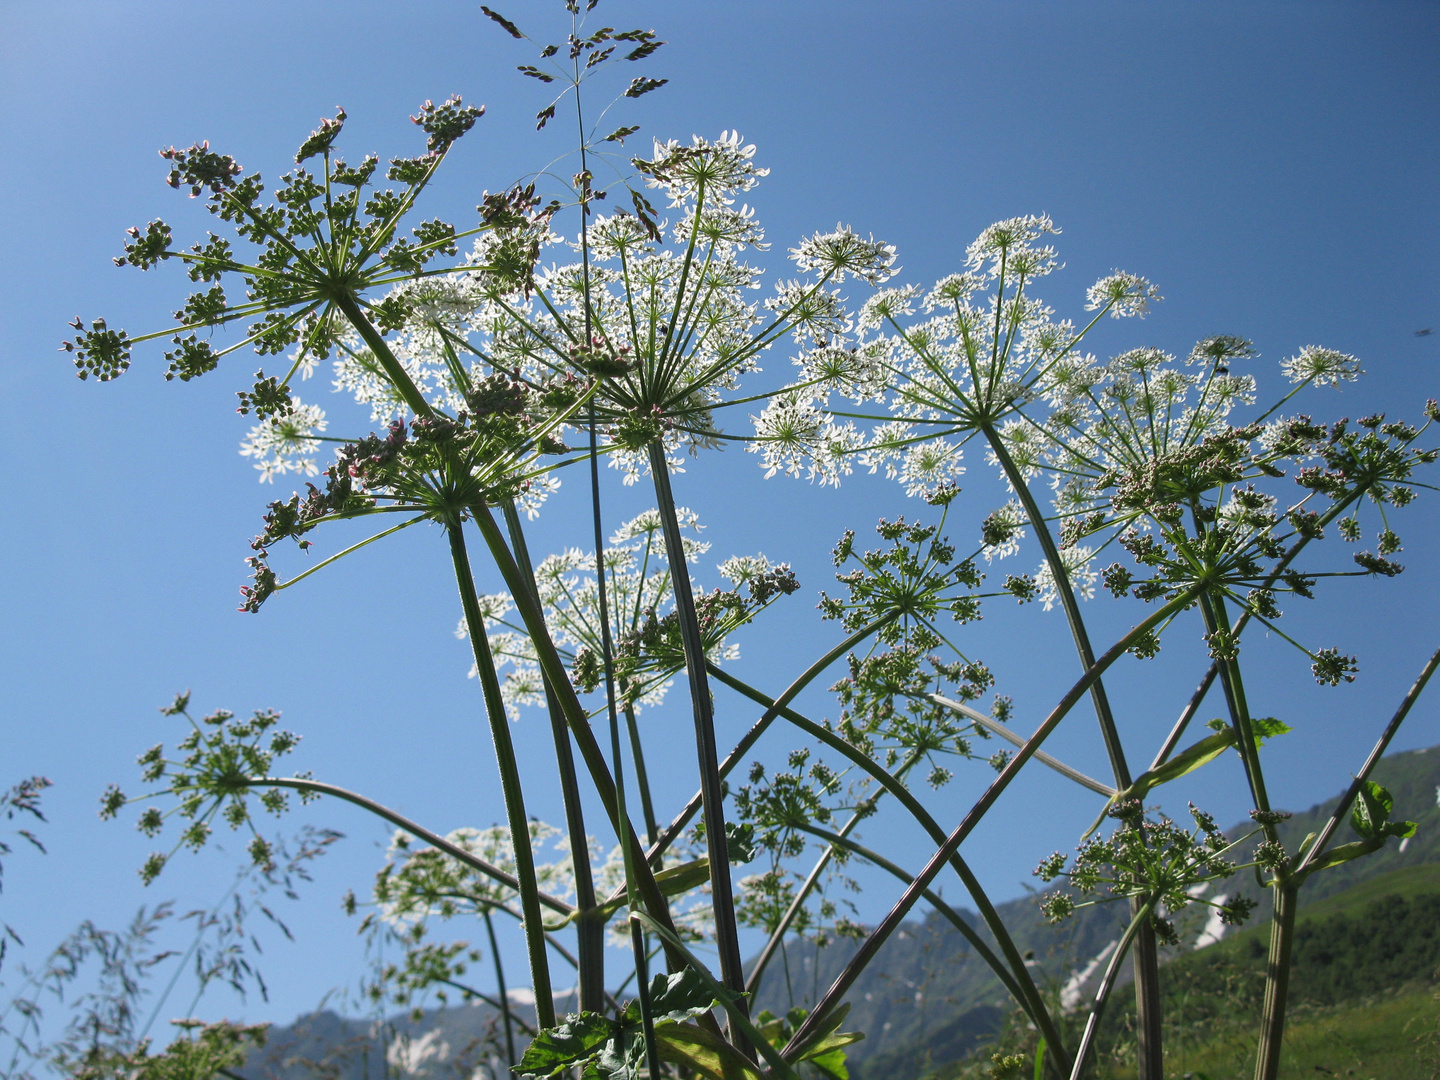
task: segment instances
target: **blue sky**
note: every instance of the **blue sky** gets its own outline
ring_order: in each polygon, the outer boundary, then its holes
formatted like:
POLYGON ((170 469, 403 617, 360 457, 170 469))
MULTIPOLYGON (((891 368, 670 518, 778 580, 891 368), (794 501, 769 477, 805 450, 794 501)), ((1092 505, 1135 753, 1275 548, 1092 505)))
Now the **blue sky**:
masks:
MULTIPOLYGON (((12 510, 0 544, 7 577, 0 785, 36 772, 50 776, 48 855, 8 859, 0 917, 25 935, 32 957, 84 917, 117 926, 140 903, 175 897, 183 909, 213 903, 230 883, 225 856, 182 857, 146 892, 133 872, 152 844, 94 811, 107 781, 134 785, 134 754, 177 733, 155 710, 186 686, 201 709, 276 707, 305 739, 294 766, 375 796, 443 831, 503 816, 478 693, 452 629, 458 614, 438 533, 417 530, 315 578, 249 617, 233 611, 249 539, 270 497, 235 451, 248 426, 232 409, 249 360, 190 384, 164 383, 159 348, 114 384, 80 383, 57 346, 76 314, 137 330, 159 327, 186 292, 182 275, 115 270, 123 229, 162 215, 182 237, 201 234, 203 213, 164 186, 157 148, 204 139, 270 177, 283 171, 296 144, 339 103, 350 116, 343 143, 350 153, 413 154, 420 143, 408 117, 422 100, 458 92, 490 109, 449 161, 423 212, 466 222, 482 190, 500 190, 566 152, 566 133, 532 131, 541 89, 513 69, 534 58, 467 3, 126 3, 14 0, 0 7, 0 404, 12 510)), ((739 129, 773 172, 751 199, 775 246, 766 266, 784 275, 783 247, 841 221, 898 245, 904 280, 925 284, 960 267, 965 246, 985 224, 1022 213, 1050 213, 1066 265, 1042 291, 1063 314, 1078 314, 1085 286, 1115 266, 1151 277, 1166 298, 1146 321, 1108 326, 1094 348, 1111 353, 1145 343, 1177 352, 1216 332, 1254 339, 1263 396, 1279 387, 1278 361, 1312 342, 1361 356, 1369 377, 1308 404, 1321 418, 1383 410, 1411 418, 1440 390, 1440 337, 1414 334, 1439 324, 1440 9, 1429 3, 909 3, 605 3, 598 13, 609 25, 654 27, 668 43, 646 71, 671 82, 622 114, 646 139, 739 129)), ((1287 623, 1361 657, 1361 680, 1339 691, 1316 688, 1298 654, 1258 641, 1255 712, 1281 715, 1298 729, 1270 767, 1275 801, 1307 806, 1343 784, 1440 635, 1432 598, 1440 582, 1440 517, 1428 496, 1404 516, 1407 574, 1393 582, 1338 587, 1287 623)), ((742 675, 773 691, 835 640, 810 607, 829 579, 828 551, 843 529, 918 510, 892 485, 864 476, 836 491, 761 476, 753 457, 733 451, 699 457, 676 482, 678 499, 702 513, 715 558, 755 550, 794 564, 806 590, 740 642, 742 675)), ((337 903, 346 887, 363 893, 386 831, 324 802, 303 817, 348 833, 299 902, 281 904, 298 940, 264 939, 271 1003, 214 998, 213 1013, 285 1021, 360 974, 363 958, 337 903)), ((1060 615, 994 606, 972 641, 1029 730, 1076 673, 1060 615)), ((1039 854, 1071 845, 1090 803, 1037 777, 1006 795, 1005 815, 965 849, 996 898, 1019 895, 1039 854), (1035 842, 1018 852, 1004 831, 1018 823, 1035 842)), ((1127 660, 1111 682, 1122 725, 1140 746, 1159 739, 1204 670, 1199 650, 1179 640, 1146 666, 1127 660)), ((531 539, 538 553, 585 541, 575 480, 531 539)), ((1052 744, 1088 772, 1104 770, 1092 720, 1077 712, 1052 744)), ((1247 810, 1237 768, 1207 774, 1207 804, 1226 822, 1247 810)), ((1001 498, 977 453, 967 481, 968 530, 1001 498)), ((1397 747, 1440 743, 1440 708, 1432 696, 1416 709, 1397 747)), ((989 777, 977 763, 940 796, 941 818, 957 817, 989 777)), ((559 2, 502 8, 539 38, 559 31, 559 2)), ((546 777, 548 731, 516 727, 524 768, 546 777)), ((1099 639, 1123 629, 1132 609, 1102 598, 1088 608, 1099 639)), ((693 758, 682 740, 663 800, 688 797, 693 758)), ((889 884, 873 882, 859 903, 866 918, 888 906, 889 884)), ((617 485, 611 526, 646 504, 617 485)), ((893 853, 917 867, 929 852, 898 832, 893 853)), ((721 740, 752 717, 731 703, 720 710, 721 740)), ((532 812, 558 820, 542 779, 532 812)), ((767 362, 773 380, 789 367, 779 353, 767 362)), ((806 708, 834 715, 821 693, 806 708)))

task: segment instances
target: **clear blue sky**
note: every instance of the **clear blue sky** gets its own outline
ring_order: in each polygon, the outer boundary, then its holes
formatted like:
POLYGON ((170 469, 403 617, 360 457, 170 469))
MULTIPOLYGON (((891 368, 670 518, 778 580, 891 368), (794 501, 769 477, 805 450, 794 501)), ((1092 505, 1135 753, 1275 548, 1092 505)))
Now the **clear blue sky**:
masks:
MULTIPOLYGON (((192 384, 164 383, 159 349, 139 353, 130 374, 113 384, 80 383, 56 346, 77 313, 137 331, 159 326, 187 291, 180 273, 142 275, 110 266, 126 227, 160 216, 198 237, 204 215, 164 186, 157 148, 204 139, 273 178, 319 118, 345 106, 349 153, 411 154, 419 143, 407 117, 422 100, 461 93, 490 111, 454 154, 425 211, 465 222, 482 190, 500 190, 567 148, 531 131, 541 89, 513 71, 532 58, 467 3, 198 3, 11 0, 0 6, 0 437, 12 501, 1 543, 7 598, 0 662, 0 785, 36 772, 50 776, 48 856, 8 859, 0 918, 25 934, 32 958, 83 917, 116 926, 141 902, 213 903, 229 882, 223 856, 181 857, 147 893, 134 874, 151 842, 94 812, 107 781, 135 786, 134 754, 177 733, 155 709, 187 686, 201 709, 277 707, 305 739, 294 766, 373 795, 442 831, 503 816, 486 732, 463 644, 450 635, 458 614, 437 534, 411 533, 272 601, 260 617, 234 613, 247 542, 269 497, 235 450, 248 425, 232 411, 249 359, 192 384)), ((625 115, 650 137, 741 130, 773 172, 752 198, 775 246, 772 274, 795 238, 843 221, 898 245, 904 280, 924 284, 960 267, 965 245, 993 219, 1049 212, 1066 266, 1042 292, 1063 313, 1077 313, 1086 285, 1115 266, 1151 277, 1166 298, 1146 322, 1118 324, 1095 347, 1112 352, 1147 343, 1178 353, 1208 334, 1237 333, 1257 342, 1263 394, 1281 358, 1312 342, 1361 356, 1371 376, 1314 406, 1320 415, 1418 414, 1425 396, 1440 396, 1440 333, 1440 271, 1440 5, 1422 3, 603 3, 607 24, 652 27, 668 42, 647 72, 672 80, 625 115)), ((1267 685, 1253 706, 1298 728, 1270 767, 1275 801, 1302 807, 1339 788, 1439 637, 1440 516, 1430 495, 1405 515, 1407 574, 1393 582, 1332 589, 1323 605, 1286 621, 1361 657, 1361 680, 1343 690, 1316 689, 1299 655, 1256 645, 1267 685)), ((742 674, 773 690, 835 639, 810 608, 840 531, 915 510, 892 485, 860 477, 838 493, 780 479, 762 483, 754 458, 731 451, 700 458, 677 482, 678 498, 703 513, 716 558, 754 550, 794 563, 807 590, 742 643, 742 674)), ((337 902, 348 886, 363 893, 386 831, 324 802, 302 817, 349 834, 299 903, 281 903, 299 941, 265 940, 271 1004, 216 998, 207 1011, 284 1022, 359 975, 362 957, 337 902)), ((1076 672, 1060 616, 994 607, 971 642, 1018 704, 1017 728, 1028 731, 1076 672)), ((1018 895, 1040 853, 1072 845, 1088 803, 1038 780, 1016 786, 1004 805, 1034 841, 1021 851, 990 826, 966 850, 997 898, 1018 895)), ((1123 726, 1147 746, 1170 723, 1204 668, 1198 649, 1177 641, 1147 667, 1128 660, 1111 682, 1123 726)), ((538 552, 584 541, 575 479, 531 540, 538 552)), ((1078 712, 1053 741, 1079 767, 1104 770, 1092 722, 1078 712)), ((1432 695, 1415 712, 1397 747, 1440 743, 1440 707, 1432 695)), ((527 770, 547 777, 549 731, 534 721, 515 729, 527 770)), ((969 478, 969 531, 1000 497, 975 454, 969 478)), ((941 818, 955 818, 989 776, 976 764, 948 789, 941 818)), ((1237 769, 1206 802, 1226 822, 1246 810, 1237 769)), ((525 26, 556 26, 561 4, 512 2, 502 10, 525 26)), ((693 759, 683 745, 664 792, 669 805, 688 795, 693 759)), ((1131 610, 1101 599, 1089 609, 1103 640, 1131 610)), ((896 832, 890 854, 918 867, 925 845, 896 832)), ((876 881, 862 899, 862 915, 876 917, 894 894, 876 881)), ((721 738, 752 718, 722 699, 721 738)), ((543 781, 532 812, 558 820, 543 781)), ((643 505, 616 487, 617 508, 643 505)), ((821 694, 806 706, 834 715, 821 694)))

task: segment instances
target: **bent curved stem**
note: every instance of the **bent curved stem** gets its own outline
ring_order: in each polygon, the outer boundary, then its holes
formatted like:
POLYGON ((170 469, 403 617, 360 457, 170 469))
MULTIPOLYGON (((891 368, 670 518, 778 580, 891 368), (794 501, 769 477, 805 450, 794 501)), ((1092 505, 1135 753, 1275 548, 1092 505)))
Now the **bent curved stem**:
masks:
MULTIPOLYGON (((827 846, 814 865, 769 937, 747 978, 746 990, 753 996, 757 994, 765 970, 777 950, 782 948, 785 935, 832 858, 834 848, 827 846)), ((857 808, 837 834, 846 838, 863 819, 873 813, 883 790, 873 795, 857 808)), ((896 779, 902 781, 907 772, 921 758, 913 752, 894 773, 896 779)))
MULTIPOLYGON (((1018 1003, 1024 1000, 1024 994, 1003 963, 964 919, 937 894, 927 889, 922 894, 928 903, 958 930, 1003 983, 1006 989, 1018 1003)), ((797 823, 791 826, 850 851, 884 870, 908 885, 913 882, 914 876, 878 853, 840 834, 806 823, 797 823)))
MULTIPOLYGON (((722 779, 729 775, 787 705, 830 665, 872 634, 897 619, 899 613, 892 613, 861 627, 814 662, 775 700, 763 699, 766 710, 729 753, 719 769, 722 779)), ((702 800, 701 794, 697 792, 650 848, 646 857, 654 859, 664 852, 684 830, 701 806, 702 800)), ((718 677, 718 669, 712 666, 710 672, 718 677)))
MULTIPOLYGON (((973 899, 982 918, 994 936, 1008 962, 995 969, 1002 980, 1008 977, 1019 989, 1016 999, 1058 1053, 1063 1055, 1062 1039, 1020 953, 1003 922, 972 870, 955 849, 945 859, 954 870, 973 899)), ((939 824, 905 785, 867 755, 835 733, 812 721, 787 706, 778 710, 785 719, 846 758, 869 775, 900 802, 937 844, 946 843, 946 834, 939 824)), ((769 701, 762 693, 713 666, 711 676, 758 702, 769 701)))
MULTIPOLYGON (((965 716, 988 731, 1018 747, 1023 747, 1026 740, 982 712, 961 702, 954 701, 938 694, 928 694, 928 699, 933 702, 965 716)), ((1042 751, 1037 751, 1034 756, 1036 760, 1085 788, 1112 799, 1117 794, 1114 789, 1063 763, 1042 751)))
MULTIPOLYGON (((327 783, 303 778, 251 777, 242 782, 248 787, 275 787, 334 797, 360 807, 387 821, 459 862, 518 892, 520 883, 516 877, 383 805, 355 792, 327 783)), ((543 892, 538 892, 539 903, 568 918, 576 911, 572 904, 543 892)))
POLYGON ((1072 687, 1057 704, 1036 732, 1010 761, 930 860, 905 893, 866 940, 792 1038, 791 1046, 803 1045, 825 1021, 865 968, 965 840, 1028 761, 1094 682, 1143 635, 1194 602, 1196 589, 1187 589, 1134 628, 1110 648, 1072 687))

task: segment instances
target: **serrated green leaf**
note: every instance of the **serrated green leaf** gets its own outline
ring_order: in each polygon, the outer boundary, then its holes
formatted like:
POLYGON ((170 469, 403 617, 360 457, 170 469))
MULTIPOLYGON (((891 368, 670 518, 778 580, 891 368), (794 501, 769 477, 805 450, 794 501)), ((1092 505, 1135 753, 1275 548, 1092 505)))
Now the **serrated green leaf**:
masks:
POLYGON ((595 1056, 616 1031, 616 1025, 605 1017, 591 1013, 570 1014, 558 1027, 541 1030, 526 1050, 514 1071, 521 1076, 545 1078, 552 1077, 595 1056))
POLYGON ((1411 837, 1416 833, 1418 826, 1414 821, 1399 821, 1397 822, 1387 822, 1382 828, 1382 834, 1387 837, 1392 836, 1403 839, 1411 837))
POLYGON ((1258 748, 1260 740, 1273 737, 1287 733, 1293 730, 1289 725, 1273 717, 1256 717, 1251 719, 1251 727, 1256 736, 1258 748))
POLYGON ((1384 828, 1393 807, 1393 797, 1389 791, 1375 781, 1367 780, 1360 788, 1351 816, 1351 824, 1357 834, 1368 839, 1385 835, 1384 828))
POLYGON ((651 1007, 657 1024, 663 1020, 683 1021, 711 1010, 715 1004, 714 995, 698 974, 691 969, 687 968, 680 972, 656 975, 651 984, 651 1007))

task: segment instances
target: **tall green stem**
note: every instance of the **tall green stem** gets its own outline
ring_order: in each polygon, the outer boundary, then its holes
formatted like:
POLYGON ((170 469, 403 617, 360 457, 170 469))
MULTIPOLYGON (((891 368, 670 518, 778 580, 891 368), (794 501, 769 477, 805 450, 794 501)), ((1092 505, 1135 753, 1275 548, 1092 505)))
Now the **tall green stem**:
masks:
POLYGON ((636 775, 636 783, 640 794, 646 829, 646 841, 649 846, 656 842, 659 833, 642 745, 633 706, 627 703, 624 708, 627 729, 636 775))
MULTIPOLYGON (((724 788, 720 773, 713 718, 713 703, 706 674, 705 649, 693 597, 686 555, 679 527, 663 444, 657 441, 650 444, 649 459, 661 518, 690 686, 698 758, 716 937, 722 978, 725 986, 739 996, 744 992, 745 980, 738 938, 724 816, 724 788)), ((732 1036, 743 1053, 750 1054, 742 1032, 732 1025, 732 1036)), ((744 997, 737 997, 737 1006, 744 1012, 744 997)))
POLYGON ((553 1027, 556 1022, 534 862, 522 787, 500 686, 490 651, 460 522, 446 525, 456 577, 478 674, 481 683, 498 766, 514 854, 525 936, 536 1003, 537 1021, 541 1027, 553 1027))
MULTIPOLYGON (((1087 671, 1096 664, 1092 647, 1067 571, 1053 537, 1020 469, 1008 452, 997 430, 988 424, 981 429, 1023 507, 1039 541, 1054 582, 1057 597, 1064 610, 1082 666, 1087 671)), ((1163 1080, 1163 1035, 1160 998, 1158 945, 1148 921, 1138 931, 1135 942, 1135 986, 1139 1042, 1138 1065, 1140 1080, 1163 1080)), ((1132 779, 1103 682, 1097 678, 1090 692, 1118 791, 1129 787, 1132 779)), ((1132 901, 1132 917, 1138 913, 1136 902, 1132 901)))
POLYGON ((1132 942, 1137 941, 1142 927, 1148 925, 1156 903, 1156 899, 1152 898, 1138 904, 1130 922, 1119 943, 1103 975, 1088 1017, 1070 1076, 1070 1080, 1081 1080, 1085 1072, 1103 1014, 1119 973, 1124 957, 1132 942))
MULTIPOLYGON (((628 822, 622 827, 615 784, 608 765, 589 725, 588 716, 575 693, 567 672, 550 636, 542 611, 526 589, 523 576, 489 510, 483 503, 469 508, 512 596, 523 624, 535 648, 537 661, 543 674, 557 695, 572 735, 603 807, 618 836, 629 837, 628 851, 636 861, 635 870, 639 891, 647 909, 656 920, 664 925, 673 926, 666 901, 628 822)), ((685 963, 683 953, 666 945, 667 960, 672 970, 679 970, 685 963)))
POLYGON ((1278 882, 1271 887, 1274 901, 1263 1010, 1263 1019, 1257 1051, 1255 1074, 1256 1080, 1274 1080, 1278 1075, 1281 1054, 1296 909, 1298 902, 1298 886, 1290 881, 1278 882))
MULTIPOLYGON (((828 667, 855 646, 899 617, 899 612, 891 612, 854 632, 813 663, 773 702, 766 698, 765 711, 735 746, 720 765, 720 773, 722 780, 738 765, 748 751, 763 734, 785 706, 828 667)), ((653 859, 663 852, 680 834, 702 805, 702 793, 697 793, 651 846, 649 857, 653 859)))
MULTIPOLYGON (((604 927, 599 920, 587 916, 597 905, 589 854, 588 839, 568 728, 554 689, 546 678, 544 686, 558 768, 571 851, 576 902, 581 914, 576 924, 579 965, 579 1009, 599 1013, 603 1011, 605 987, 604 927)), ((517 565, 528 582, 532 597, 539 603, 538 590, 519 515, 513 502, 506 502, 504 513, 517 565)))

